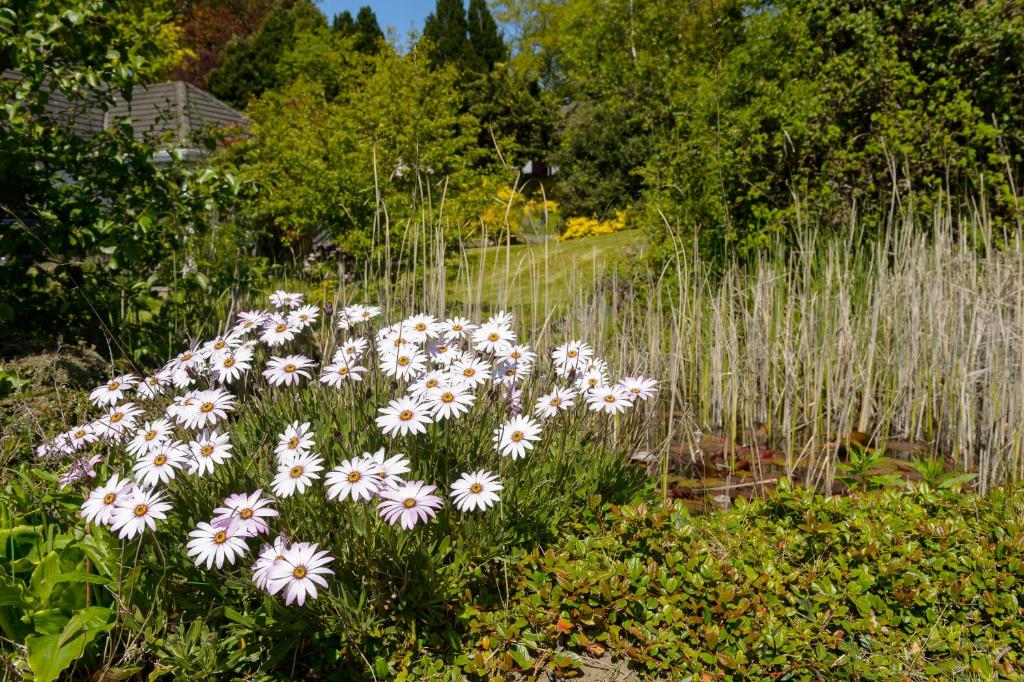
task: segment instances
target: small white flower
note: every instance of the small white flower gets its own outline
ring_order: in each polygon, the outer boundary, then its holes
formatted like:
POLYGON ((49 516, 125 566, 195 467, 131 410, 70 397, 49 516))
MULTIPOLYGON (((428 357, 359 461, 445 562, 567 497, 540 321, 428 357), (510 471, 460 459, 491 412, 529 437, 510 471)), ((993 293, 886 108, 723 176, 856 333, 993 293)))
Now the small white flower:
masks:
POLYGON ((410 396, 418 400, 423 400, 430 391, 448 384, 449 380, 448 374, 434 369, 421 376, 407 388, 410 396))
POLYGON ((349 497, 354 501, 362 500, 368 501, 374 497, 380 486, 381 480, 373 471, 374 466, 373 462, 364 456, 343 461, 340 465, 327 474, 324 480, 327 490, 328 498, 343 501, 349 497))
POLYGON ((460 382, 469 386, 476 386, 487 382, 489 377, 491 368, 490 364, 481 359, 473 357, 465 357, 453 363, 451 367, 450 372, 453 382, 460 382))
POLYGON ((277 290, 268 297, 272 305, 278 308, 296 308, 302 305, 303 294, 298 293, 294 293, 283 290, 277 290))
POLYGON ((201 477, 207 473, 212 473, 215 467, 231 457, 231 447, 229 433, 220 434, 214 431, 210 433, 205 432, 198 438, 188 443, 192 458, 189 463, 189 473, 201 477))
POLYGON ((134 489, 134 485, 130 480, 122 479, 115 472, 105 484, 91 491, 88 498, 82 505, 80 514, 87 522, 102 525, 109 525, 113 521, 117 500, 124 495, 130 495, 134 489))
POLYGON ((314 366, 313 361, 301 355, 290 355, 283 357, 271 357, 267 364, 268 369, 263 372, 264 377, 274 386, 297 386, 304 379, 309 379, 311 375, 308 369, 314 366))
POLYGON ((284 556, 288 547, 286 538, 283 536, 278 536, 275 540, 273 545, 264 545, 256 561, 252 567, 253 573, 253 581, 256 585, 258 589, 267 590, 271 570, 280 562, 284 560, 284 556))
POLYGON ((488 322, 473 332, 472 342, 476 350, 487 353, 499 353, 504 351, 516 341, 516 334, 506 325, 488 322))
POLYGON ((247 537, 253 536, 268 532, 269 528, 267 518, 280 515, 278 511, 271 507, 272 500, 268 498, 262 498, 262 489, 258 489, 251 494, 239 493, 231 495, 224 500, 224 506, 215 509, 212 524, 221 527, 235 526, 237 534, 247 537))
POLYGON ((93 428, 101 438, 118 440, 125 437, 134 429, 138 416, 142 415, 142 410, 138 408, 132 403, 125 403, 121 405, 110 407, 106 416, 93 423, 93 428))
POLYGON ((156 531, 156 521, 166 519, 166 513, 171 509, 171 505, 163 501, 162 493, 154 491, 149 491, 136 488, 130 495, 122 494, 116 502, 111 525, 111 530, 117 532, 120 539, 131 539, 145 531, 147 527, 152 531, 156 531))
POLYGON ((482 511, 487 509, 500 500, 497 491, 504 489, 496 475, 484 470, 480 470, 472 473, 463 473, 459 480, 452 485, 451 491, 455 505, 460 511, 469 512, 478 509, 482 511))
POLYGON ((469 412, 476 399, 475 395, 462 386, 454 386, 431 389, 427 394, 426 403, 430 408, 435 421, 440 421, 451 418, 457 418, 469 412))
POLYGON ((96 388, 91 392, 89 398, 92 403, 97 406, 110 406, 115 405, 123 399, 126 392, 131 390, 136 384, 138 380, 133 374, 125 374, 113 378, 107 383, 96 388))
POLYGON ((271 347, 283 344, 294 339, 297 334, 300 330, 295 326, 289 323, 286 319, 279 315, 271 315, 265 320, 260 337, 260 341, 271 347))
POLYGON ((176 470, 188 463, 188 454, 183 444, 175 441, 165 441, 155 449, 146 454, 139 457, 134 466, 135 477, 141 486, 148 488, 153 488, 159 483, 166 483, 175 478, 176 470))
POLYGON ((527 416, 515 416, 501 426, 495 429, 493 439, 497 449, 503 456, 510 456, 514 459, 525 457, 527 451, 534 447, 534 442, 540 439, 541 425, 527 416))
POLYGON ((573 407, 575 398, 577 394, 573 389, 556 387, 549 393, 542 396, 538 399, 534 408, 534 413, 540 417, 545 418, 549 418, 557 415, 560 411, 564 411, 573 407))
POLYGON ((348 339, 340 344, 332 360, 335 363, 346 362, 353 364, 361 360, 368 347, 368 342, 362 338, 356 338, 354 339, 348 339))
POLYGON ((290 325, 300 329, 310 326, 315 322, 319 314, 319 308, 315 305, 304 305, 291 312, 287 319, 290 325))
POLYGON ((353 305, 344 309, 338 323, 339 329, 348 329, 359 324, 367 321, 381 314, 381 309, 375 306, 353 305))
POLYGON ((225 561, 233 565, 236 557, 244 555, 248 549, 242 536, 237 535, 234 527, 219 527, 206 522, 200 522, 195 530, 191 531, 189 535, 192 539, 187 544, 187 555, 195 557, 195 565, 198 566, 205 562, 208 570, 215 564, 218 569, 222 568, 225 561))
POLYGON ((179 423, 187 429, 203 429, 213 425, 227 418, 227 413, 234 410, 234 396, 221 388, 216 389, 197 391, 191 395, 192 402, 181 411, 178 417, 179 423))
POLYGON ((311 430, 311 426, 309 422, 300 423, 296 420, 287 426, 285 430, 280 436, 275 451, 279 464, 290 464, 300 456, 310 452, 315 445, 315 440, 311 430))
POLYGON ((348 364, 345 362, 334 362, 323 367, 320 378, 321 382, 328 385, 333 388, 338 388, 347 381, 362 382, 362 374, 366 372, 367 368, 354 364, 348 364))
POLYGON ((657 386, 658 382, 654 379, 646 378, 642 376, 623 378, 618 385, 625 389, 634 400, 648 400, 657 394, 657 386))
POLYGON ((136 387, 136 392, 139 397, 143 399, 151 399, 163 393, 169 382, 170 374, 166 372, 162 371, 154 375, 145 377, 136 387))
POLYGON ((467 338, 477 329, 477 325, 473 324, 469 319, 461 317, 453 317, 441 323, 441 333, 444 338, 451 341, 467 338))
POLYGON ((363 457, 367 462, 372 473, 379 479, 381 488, 388 487, 404 483, 404 479, 400 476, 411 471, 409 460, 401 452, 389 458, 387 458, 384 447, 372 454, 364 452, 363 457))
POLYGON ((603 412, 609 414, 616 414, 621 413, 632 407, 633 402, 630 393, 624 388, 618 385, 612 386, 598 386, 592 389, 587 396, 587 402, 590 409, 597 412, 603 412))
POLYGON ((217 374, 217 380, 222 383, 232 383, 245 374, 251 367, 251 361, 253 357, 253 350, 246 345, 233 350, 217 354, 211 361, 211 367, 217 374))
POLYGON ((386 375, 403 381, 407 381, 421 374, 426 368, 427 357, 413 347, 386 353, 382 355, 381 370, 386 375))
POLYGON ((300 607, 308 597, 314 600, 317 596, 317 585, 326 589, 327 583, 323 576, 334 572, 325 566, 334 560, 326 551, 318 551, 318 544, 295 543, 284 552, 284 558, 270 569, 267 588, 271 594, 276 594, 283 589, 287 606, 296 601, 300 607))
POLYGON ((408 397, 404 397, 390 401, 389 405, 380 409, 380 415, 376 419, 376 423, 383 433, 392 437, 423 433, 427 432, 425 427, 432 422, 427 406, 420 402, 408 397))
POLYGON ((433 485, 427 485, 421 481, 414 481, 395 486, 382 489, 379 493, 381 501, 378 505, 378 510, 382 518, 392 526, 398 521, 403 529, 411 529, 420 521, 426 522, 431 518, 436 518, 436 510, 442 506, 442 500, 437 496, 432 494, 437 488, 433 485))
POLYGON ((289 497, 296 493, 303 494, 313 481, 320 478, 319 472, 323 470, 321 458, 312 453, 307 453, 296 457, 291 464, 279 464, 278 472, 273 481, 272 486, 275 494, 282 498, 289 497))
POLYGON ((552 358, 556 368, 561 376, 566 377, 578 371, 582 363, 586 363, 593 356, 593 350, 589 345, 581 341, 576 340, 565 343, 556 348, 552 354, 552 358))
POLYGON ((172 429, 171 423, 166 419, 161 418, 144 424, 135 434, 126 447, 128 454, 135 456, 144 455, 154 450, 170 437, 172 429))

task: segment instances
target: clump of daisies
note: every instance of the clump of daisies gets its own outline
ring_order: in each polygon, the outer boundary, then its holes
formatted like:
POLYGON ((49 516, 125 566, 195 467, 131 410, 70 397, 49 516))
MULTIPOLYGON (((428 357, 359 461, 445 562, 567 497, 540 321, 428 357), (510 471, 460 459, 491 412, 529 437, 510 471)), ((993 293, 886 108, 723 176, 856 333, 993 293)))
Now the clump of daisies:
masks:
POLYGON ((300 607, 329 587, 333 559, 344 549, 294 538, 288 519, 345 507, 401 534, 433 523, 450 504, 449 516, 485 514, 499 504, 517 467, 530 467, 532 458, 548 458, 560 433, 591 421, 599 431, 657 394, 657 381, 639 375, 611 381, 609 367, 585 341, 572 340, 541 354, 516 333, 512 314, 503 311, 479 323, 463 317, 440 319, 425 312, 379 327, 380 307, 357 304, 328 312, 304 301, 301 294, 278 290, 270 296, 271 309, 244 311, 214 339, 194 342, 151 375, 119 374, 89 393, 99 416, 60 434, 38 448, 40 456, 70 459, 59 480, 62 487, 106 481, 86 492, 80 513, 85 522, 130 542, 184 521, 175 517, 175 501, 186 498, 191 519, 201 478, 229 481, 237 491, 225 498, 205 500, 210 516, 187 529, 180 548, 196 565, 210 571, 246 570, 254 587, 300 607), (300 412, 314 399, 326 405, 325 414, 368 422, 351 427, 367 445, 353 452, 337 443, 337 431, 312 419, 274 420, 274 414, 300 412), (473 441, 471 466, 451 470, 443 446, 414 458, 415 442, 439 435, 473 441), (245 434, 247 447, 238 446, 235 427, 248 410, 259 409, 245 434))

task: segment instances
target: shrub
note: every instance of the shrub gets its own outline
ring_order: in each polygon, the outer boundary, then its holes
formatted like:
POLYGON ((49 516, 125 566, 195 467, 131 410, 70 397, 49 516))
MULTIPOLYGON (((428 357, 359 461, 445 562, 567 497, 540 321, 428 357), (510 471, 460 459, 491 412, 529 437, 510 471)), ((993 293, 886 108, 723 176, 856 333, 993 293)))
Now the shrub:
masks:
POLYGON ((492 592, 505 579, 505 563, 514 551, 552 539, 596 497, 627 502, 642 487, 641 474, 623 465, 646 425, 642 401, 653 395, 653 381, 630 380, 608 385, 608 368, 584 343, 572 342, 556 349, 550 362, 519 342, 505 312, 478 326, 456 317, 442 324, 421 314, 375 332, 362 333, 378 310, 354 305, 329 318, 315 306, 301 306, 298 295, 276 292, 277 311, 242 313, 239 324, 214 340, 187 349, 153 377, 116 376, 90 394, 104 416, 59 435, 40 449, 45 458, 74 457, 60 478, 63 486, 99 481, 82 506, 89 534, 120 549, 117 571, 142 570, 154 587, 146 598, 175 637, 158 646, 158 665, 212 675, 192 651, 234 634, 244 649, 229 660, 236 671, 268 673, 303 645, 302 670, 369 661, 386 672, 393 651, 457 648, 453 630, 458 604, 468 592, 492 592), (493 505, 490 489, 501 501, 491 509, 465 507, 469 498, 493 505), (319 378, 304 354, 316 356, 327 355, 319 378), (274 543, 257 550, 257 534, 274 543), (444 419, 446 406, 466 405, 444 419), (335 339, 332 322, 345 331, 335 339), (190 390, 172 399, 173 388, 190 390), (329 571, 318 575, 319 558, 329 571), (184 629, 195 618, 204 624, 184 629))

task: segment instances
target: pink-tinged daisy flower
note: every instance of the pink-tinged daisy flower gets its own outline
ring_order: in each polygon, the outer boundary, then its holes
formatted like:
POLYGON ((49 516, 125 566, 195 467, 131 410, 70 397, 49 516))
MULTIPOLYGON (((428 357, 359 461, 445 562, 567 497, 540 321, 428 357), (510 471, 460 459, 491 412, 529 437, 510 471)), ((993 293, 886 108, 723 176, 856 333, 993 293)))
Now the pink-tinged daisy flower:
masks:
POLYGON ((298 456, 291 464, 279 464, 278 472, 273 481, 272 486, 275 494, 282 498, 289 497, 296 493, 303 494, 313 481, 320 478, 319 472, 323 470, 321 458, 311 453, 298 456))
POLYGON ((224 501, 224 506, 214 509, 213 525, 223 527, 234 526, 238 535, 247 537, 254 536, 268 532, 269 528, 267 520, 271 517, 278 516, 279 512, 272 507, 273 501, 268 498, 262 498, 262 488, 250 494, 240 493, 228 496, 224 501))
POLYGON ((113 378, 105 384, 97 387, 90 393, 89 399, 95 406, 110 406, 115 405, 123 399, 126 392, 131 390, 136 384, 138 380, 133 374, 125 374, 113 378))
POLYGON ((156 531, 156 521, 166 519, 166 513, 171 509, 171 505, 163 501, 162 492, 150 491, 136 488, 130 495, 121 494, 116 502, 111 525, 111 530, 118 533, 119 539, 131 539, 145 531, 147 527, 152 531, 156 531))
POLYGON ((598 386, 591 390, 587 396, 587 404, 592 411, 610 414, 616 414, 624 412, 633 405, 632 397, 626 389, 618 385, 612 386, 598 386))
POLYGON ((102 459, 102 456, 97 454, 90 457, 84 456, 77 459, 72 462, 68 471, 63 474, 59 479, 60 488, 62 489, 73 483, 84 480, 95 478, 97 474, 94 469, 95 465, 102 459))
POLYGON ((229 352, 240 345, 241 339, 236 332, 229 332, 228 334, 217 337, 203 344, 202 351, 206 357, 212 357, 218 354, 229 352))
POLYGON ((486 322, 486 324, 501 326, 511 327, 514 318, 512 313, 508 311, 502 310, 490 317, 486 322))
POLYGON ((172 424, 166 419, 161 418, 143 424, 135 433, 126 448, 128 453, 134 456, 144 455, 156 449, 162 443, 170 438, 172 430, 172 424))
POLYGON ((362 382, 362 374, 368 370, 362 366, 345 362, 334 362, 323 367, 320 378, 321 382, 333 388, 338 388, 345 382, 349 381, 362 382))
POLYGON ((198 391, 193 394, 194 402, 183 411, 183 427, 190 429, 203 429, 211 426, 227 418, 227 412, 234 410, 234 396, 221 388, 209 390, 198 391))
POLYGON ((279 464, 290 464, 298 457, 311 451, 315 444, 315 440, 311 430, 311 426, 309 422, 300 423, 296 420, 289 424, 279 438, 275 451, 279 464))
POLYGON ((404 348, 396 352, 383 354, 381 360, 381 371, 388 376, 404 381, 408 381, 425 371, 427 358, 414 347, 406 349, 404 348))
POLYGON ((198 373, 200 369, 190 370, 180 367, 179 368, 173 369, 170 374, 170 381, 173 386, 178 389, 185 389, 195 383, 195 379, 193 372, 198 373))
POLYGON ((60 442, 58 446, 62 451, 69 452, 75 452, 94 442, 98 439, 98 435, 92 424, 83 424, 76 427, 58 436, 55 440, 60 442))
POLYGON ((310 326, 317 320, 319 313, 319 308, 315 305, 308 304, 299 307, 295 310, 289 313, 287 320, 293 326, 300 329, 310 326))
POLYGON ((469 412, 476 399, 475 395, 462 386, 457 386, 437 388, 433 389, 427 393, 426 402, 435 421, 440 421, 451 418, 457 418, 469 412))
POLYGON ((141 486, 148 488, 153 488, 159 483, 166 483, 175 478, 176 471, 187 463, 189 457, 184 445, 175 441, 168 441, 161 444, 154 450, 138 458, 134 466, 135 477, 141 486))
POLYGON ((472 473, 463 473, 459 480, 452 485, 451 492, 455 505, 460 511, 469 512, 478 509, 482 511, 488 509, 500 499, 496 493, 504 488, 496 475, 484 470, 480 470, 472 473))
POLYGON ((376 419, 376 423, 383 433, 392 437, 402 436, 413 434, 425 433, 427 425, 432 422, 428 406, 407 396, 391 401, 388 406, 380 409, 380 415, 376 419))
POLYGON ((461 350, 453 341, 443 340, 434 340, 429 343, 427 347, 428 356, 435 366, 442 367, 448 367, 460 357, 461 350))
POLYGON ((269 296, 270 303, 277 308, 296 308, 302 305, 303 298, 303 294, 289 292, 282 290, 277 290, 269 296))
POLYGON ((371 454, 364 451, 362 458, 368 462, 370 469, 380 482, 380 487, 391 487, 405 482, 401 475, 411 471, 409 460, 401 452, 389 458, 387 458, 384 447, 371 454))
POLYGON ((589 345, 581 341, 576 340, 565 343, 559 346, 553 351, 552 356, 555 366, 561 376, 566 377, 578 371, 582 363, 586 363, 593 355, 593 350, 589 345))
POLYGON ((577 376, 576 385, 579 389, 585 392, 589 392, 597 388, 607 386, 607 374, 601 371, 600 367, 594 367, 585 371, 577 376))
POLYGON ((279 315, 270 316, 265 322, 260 337, 260 341, 271 347, 283 344, 294 339, 299 330, 279 315))
POLYGON ((257 310, 239 312, 237 316, 237 321, 235 329, 244 333, 249 333, 256 330, 264 324, 268 315, 266 311, 257 310))
POLYGON ((534 442, 540 439, 541 427, 539 423, 526 416, 515 416, 501 426, 495 429, 493 440, 498 451, 504 456, 510 456, 514 459, 525 457, 527 451, 534 447, 534 442))
POLYGON ((444 338, 451 341, 467 338, 476 330, 478 326, 472 323, 469 319, 461 317, 454 317, 446 320, 441 324, 441 333, 444 338))
POLYGON ((375 306, 353 305, 345 308, 338 322, 339 329, 348 329, 361 323, 366 322, 382 313, 380 308, 375 306))
POLYGON ((472 341, 474 348, 480 352, 491 353, 499 353, 505 350, 516 341, 516 335, 508 326, 488 322, 473 332, 472 341))
POLYGON ((275 386, 297 386, 304 379, 309 379, 311 375, 308 369, 315 365, 313 361, 301 355, 289 355, 282 357, 271 357, 267 364, 267 369, 262 373, 268 382, 275 386))
POLYGON ((422 481, 413 481, 380 490, 378 494, 381 500, 377 507, 381 517, 392 526, 398 521, 403 529, 412 529, 420 521, 426 522, 431 518, 436 518, 436 512, 443 504, 441 498, 432 494, 437 488, 433 485, 427 485, 422 481))
POLYGON ((534 408, 534 413, 541 418, 550 418, 558 414, 559 412, 567 410, 574 406, 574 400, 577 395, 576 391, 568 388, 555 387, 551 392, 540 397, 537 401, 534 408))
POLYGON ((253 356, 252 347, 242 346, 233 350, 220 353, 211 358, 211 368, 217 375, 217 380, 221 383, 227 384, 232 383, 242 376, 250 369, 253 356))
POLYGON ((253 575, 252 579, 258 589, 267 590, 271 570, 280 562, 284 560, 284 556, 288 548, 287 539, 283 536, 278 536, 275 540, 273 545, 265 544, 261 550, 256 562, 252 565, 253 575))
POLYGON ((519 364, 528 365, 532 365, 536 357, 536 353, 531 350, 528 345, 521 344, 519 345, 511 345, 496 354, 496 358, 499 362, 511 365, 519 364))
POLYGON ((168 364, 166 368, 172 371, 181 371, 188 372, 201 370, 203 363, 203 355, 194 345, 177 356, 168 364))
POLYGON ((286 606, 296 602, 302 607, 307 597, 317 599, 317 587, 326 588, 327 583, 323 576, 334 572, 325 567, 334 560, 326 551, 318 551, 317 543, 295 543, 285 551, 283 560, 275 564, 270 570, 267 590, 273 595, 283 590, 286 606))
POLYGON ((529 362, 520 362, 516 363, 512 362, 501 361, 495 365, 492 377, 495 384, 500 384, 504 386, 513 386, 523 381, 531 374, 533 367, 529 362))
POLYGON ((487 362, 479 358, 471 357, 465 357, 453 363, 451 367, 450 372, 453 382, 459 382, 469 386, 477 386, 488 381, 491 365, 487 362))
POLYGON ((623 378, 618 385, 625 389, 634 400, 648 400, 657 394, 657 380, 638 376, 623 378))
POLYGON ((381 482, 373 470, 374 466, 373 462, 361 457, 346 460, 326 475, 325 480, 328 498, 343 501, 349 497, 354 501, 362 500, 369 501, 377 492, 381 482))
POLYGON ((90 492, 89 496, 82 505, 80 514, 87 522, 107 526, 113 521, 116 504, 119 498, 125 495, 130 495, 134 489, 134 485, 129 479, 121 479, 118 474, 113 474, 104 485, 98 487, 90 492))
POLYGON ((248 549, 242 536, 238 535, 235 528, 231 526, 225 527, 215 526, 206 522, 200 522, 195 530, 191 531, 188 535, 192 538, 187 544, 187 555, 195 558, 195 565, 199 566, 205 562, 207 570, 216 565, 218 569, 222 568, 224 563, 234 564, 236 557, 244 555, 248 549))
POLYGON ((150 399, 163 394, 169 383, 169 373, 162 371, 154 375, 148 376, 139 382, 135 389, 139 398, 146 399, 150 399))
POLYGON ((189 473, 201 477, 208 473, 212 473, 216 465, 221 464, 232 456, 230 451, 231 447, 229 433, 205 432, 198 438, 189 443, 189 448, 192 458, 189 462, 189 473))
POLYGON ((138 408, 132 403, 125 403, 118 406, 110 407, 107 415, 93 423, 93 427, 101 438, 110 439, 120 439, 126 436, 134 429, 138 417, 142 414, 142 410, 138 408))

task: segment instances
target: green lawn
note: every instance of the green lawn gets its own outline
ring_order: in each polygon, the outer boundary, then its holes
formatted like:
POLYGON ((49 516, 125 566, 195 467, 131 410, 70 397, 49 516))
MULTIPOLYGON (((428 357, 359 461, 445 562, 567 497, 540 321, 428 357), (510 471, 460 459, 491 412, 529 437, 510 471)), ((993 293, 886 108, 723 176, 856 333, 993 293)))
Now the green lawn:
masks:
POLYGON ((479 301, 493 305, 509 305, 519 307, 538 305, 548 308, 568 303, 576 298, 576 292, 618 265, 639 254, 643 243, 639 230, 625 230, 617 233, 567 241, 548 240, 540 243, 468 249, 464 255, 453 260, 451 269, 456 273, 449 282, 448 297, 460 301, 479 301))

